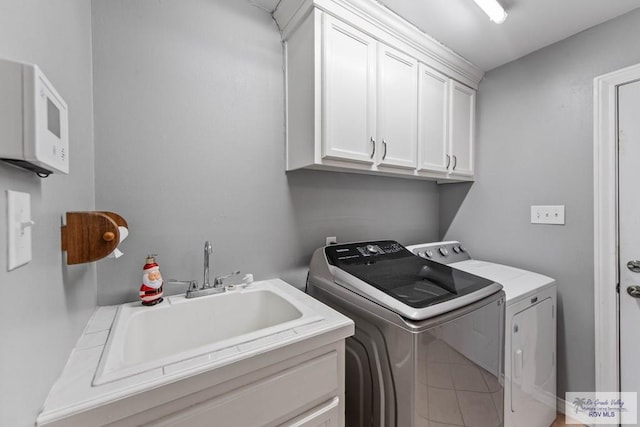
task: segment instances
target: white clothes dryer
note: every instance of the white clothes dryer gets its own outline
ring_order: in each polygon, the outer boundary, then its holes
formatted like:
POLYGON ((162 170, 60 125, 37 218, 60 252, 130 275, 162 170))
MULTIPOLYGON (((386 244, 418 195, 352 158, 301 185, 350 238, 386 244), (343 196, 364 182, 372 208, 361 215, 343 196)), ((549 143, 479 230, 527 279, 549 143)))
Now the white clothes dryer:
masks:
POLYGON ((509 427, 547 427, 552 424, 556 417, 556 355, 557 291, 555 279, 533 272, 500 264, 473 259, 461 243, 456 241, 447 241, 407 246, 409 250, 418 256, 445 264, 449 266, 493 281, 502 285, 506 296, 505 324, 504 381, 504 426, 509 427))

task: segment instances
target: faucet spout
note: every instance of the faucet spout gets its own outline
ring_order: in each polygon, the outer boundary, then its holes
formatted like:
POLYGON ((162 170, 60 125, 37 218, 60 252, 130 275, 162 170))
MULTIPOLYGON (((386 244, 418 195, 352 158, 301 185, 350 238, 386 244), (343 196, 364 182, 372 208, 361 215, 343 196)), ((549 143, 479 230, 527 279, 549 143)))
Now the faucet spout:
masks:
POLYGON ((202 288, 205 288, 210 287, 209 279, 210 273, 209 274, 210 268, 209 263, 210 255, 212 252, 212 246, 210 242, 206 241, 204 245, 204 278, 202 288))

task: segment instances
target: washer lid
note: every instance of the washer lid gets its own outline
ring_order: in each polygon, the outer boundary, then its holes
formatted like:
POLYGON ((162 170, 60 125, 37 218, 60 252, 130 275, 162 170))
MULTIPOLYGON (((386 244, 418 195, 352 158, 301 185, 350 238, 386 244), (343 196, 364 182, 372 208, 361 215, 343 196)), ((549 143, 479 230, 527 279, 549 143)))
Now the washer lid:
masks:
MULTIPOLYGON (((395 241, 376 241, 326 246, 325 253, 328 263, 344 271, 407 306, 418 309, 431 306, 472 294, 485 288, 495 287, 495 283, 491 280, 481 277, 435 262, 416 256, 395 241)), ((361 287, 358 292, 373 300, 377 292, 361 287)))

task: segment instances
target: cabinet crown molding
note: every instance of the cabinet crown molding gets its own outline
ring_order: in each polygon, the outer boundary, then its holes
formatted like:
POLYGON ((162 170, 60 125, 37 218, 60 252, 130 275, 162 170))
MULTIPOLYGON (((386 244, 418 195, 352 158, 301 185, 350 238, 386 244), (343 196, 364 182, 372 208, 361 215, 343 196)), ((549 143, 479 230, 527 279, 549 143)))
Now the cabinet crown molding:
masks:
POLYGON ((477 90, 480 81, 484 75, 484 71, 416 27, 375 0, 281 0, 273 14, 274 18, 280 29, 283 41, 287 40, 309 14, 315 8, 332 15, 367 33, 374 38, 415 57, 420 61, 472 88, 477 90))

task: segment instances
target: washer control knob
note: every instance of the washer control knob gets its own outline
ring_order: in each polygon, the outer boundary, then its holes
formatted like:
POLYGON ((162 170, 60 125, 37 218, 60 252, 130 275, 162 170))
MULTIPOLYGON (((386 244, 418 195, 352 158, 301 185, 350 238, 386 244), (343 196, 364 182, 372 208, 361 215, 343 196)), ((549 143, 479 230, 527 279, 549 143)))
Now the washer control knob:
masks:
POLYGON ((445 248, 447 247, 440 247, 439 250, 440 254, 445 257, 449 255, 449 251, 445 248))
POLYGON ((376 246, 372 245, 367 245, 366 248, 367 252, 371 253, 373 254, 378 253, 378 248, 376 246))
POLYGON ((453 246, 452 248, 455 253, 458 254, 461 252, 460 246, 453 246))

